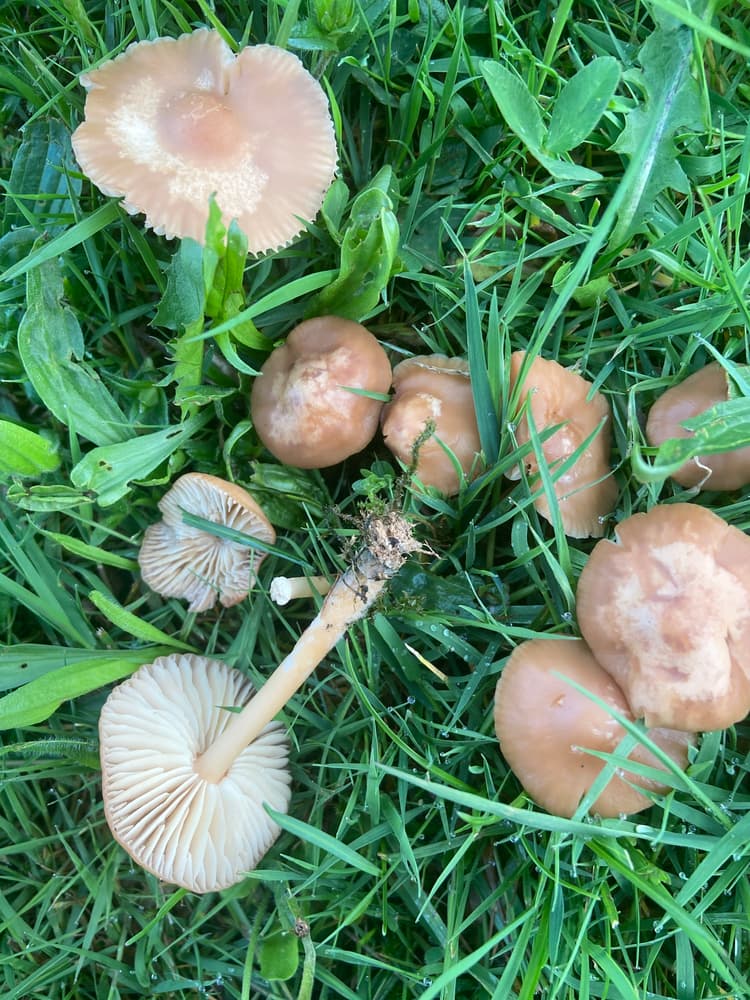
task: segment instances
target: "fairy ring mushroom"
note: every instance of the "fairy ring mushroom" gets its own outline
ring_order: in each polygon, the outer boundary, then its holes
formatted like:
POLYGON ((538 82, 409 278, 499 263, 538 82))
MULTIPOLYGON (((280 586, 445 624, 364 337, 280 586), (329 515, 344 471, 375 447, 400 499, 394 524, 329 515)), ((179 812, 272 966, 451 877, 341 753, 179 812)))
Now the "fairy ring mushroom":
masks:
MULTIPOLYGON (((511 355, 510 385, 513 392, 522 377, 518 407, 529 406, 537 432, 562 425, 541 443, 541 450, 554 478, 554 493, 565 533, 576 538, 603 535, 605 518, 613 512, 618 491, 610 466, 611 430, 611 414, 609 403, 598 391, 588 398, 593 385, 580 375, 554 361, 535 357, 522 376, 526 352, 518 351, 511 355), (570 467, 556 475, 555 470, 573 456, 587 440, 588 442, 570 467)), ((516 441, 521 447, 531 441, 528 417, 523 413, 516 428, 516 441)), ((543 492, 533 503, 541 516, 550 521, 553 517, 547 496, 543 492)), ((532 452, 524 460, 528 474, 535 477, 539 468, 537 459, 532 452)), ((511 479, 521 479, 521 471, 517 466, 505 474, 511 479)))
POLYGON ((246 705, 254 690, 247 677, 222 662, 188 653, 157 658, 112 690, 103 707, 99 722, 104 810, 112 834, 137 863, 163 880, 197 893, 221 890, 239 881, 247 871, 253 870, 281 831, 263 806, 267 804, 278 813, 286 813, 291 796, 286 734, 281 724, 269 722, 251 745, 244 747, 218 781, 206 780, 195 765, 202 752, 223 732, 232 716, 226 708, 246 705))
POLYGON ((240 542, 221 537, 201 528, 186 524, 183 519, 184 512, 199 516, 218 525, 229 527, 268 544, 275 542, 275 531, 262 509, 243 488, 217 477, 200 473, 187 473, 177 479, 158 504, 164 519, 146 528, 138 558, 142 578, 151 589, 164 596, 184 598, 189 601, 189 612, 202 612, 214 606, 218 599, 225 608, 237 604, 247 596, 265 553, 240 542))
POLYGON ((391 368, 386 353, 375 337, 362 325, 337 316, 322 316, 304 321, 293 328, 284 342, 272 351, 254 380, 251 391, 251 417, 261 442, 282 463, 300 468, 325 468, 337 464, 366 447, 375 434, 383 402, 379 397, 387 392, 391 383, 391 368))
MULTIPOLYGON (((532 639, 517 646, 505 664, 496 687, 494 710, 495 729, 503 755, 531 799, 555 816, 571 817, 607 763, 593 752, 613 754, 627 732, 612 712, 632 722, 633 718, 622 690, 599 665, 582 639, 532 639), (576 688, 570 681, 598 699, 601 705, 576 688)), ((628 770, 623 760, 589 809, 601 817, 615 817, 641 811, 654 803, 645 792, 664 793, 668 786, 643 774, 628 770)), ((648 731, 648 738, 684 770, 693 736, 684 732, 659 728, 648 731)), ((644 744, 637 744, 626 760, 663 772, 664 766, 644 744)))
POLYGON ((417 458, 413 473, 423 485, 433 487, 448 495, 456 494, 460 488, 462 480, 476 474, 480 468, 479 454, 481 449, 468 363, 464 360, 435 354, 408 358, 395 365, 393 372, 394 398, 384 406, 381 416, 383 439, 390 451, 409 468, 417 458), (418 454, 414 455, 415 445, 419 441, 418 454), (424 436, 431 426, 432 434, 424 436))
MULTIPOLYGON (((656 447, 671 439, 687 439, 693 433, 683 426, 684 421, 701 414, 715 405, 727 402, 729 395, 727 375, 720 363, 712 362, 665 391, 653 404, 648 415, 645 431, 649 445, 656 447)), ((670 476, 683 487, 724 491, 738 489, 750 482, 750 445, 728 451, 698 456, 685 463, 670 476)))
POLYGON ((616 541, 602 540, 596 544, 580 576, 576 598, 579 628, 597 660, 621 688, 635 716, 644 718, 646 725, 693 731, 722 729, 742 720, 750 710, 750 538, 711 511, 693 504, 671 503, 625 518, 615 529, 616 541))
POLYGON ((73 133, 73 148, 80 167, 105 194, 121 198, 126 212, 146 214, 146 224, 158 233, 204 241, 210 195, 214 194, 226 226, 235 218, 247 236, 249 251, 256 254, 286 246, 315 217, 333 178, 337 161, 336 141, 325 92, 293 53, 271 45, 246 46, 235 56, 218 31, 200 29, 186 35, 134 43, 121 54, 80 77, 87 92, 84 120, 73 133))

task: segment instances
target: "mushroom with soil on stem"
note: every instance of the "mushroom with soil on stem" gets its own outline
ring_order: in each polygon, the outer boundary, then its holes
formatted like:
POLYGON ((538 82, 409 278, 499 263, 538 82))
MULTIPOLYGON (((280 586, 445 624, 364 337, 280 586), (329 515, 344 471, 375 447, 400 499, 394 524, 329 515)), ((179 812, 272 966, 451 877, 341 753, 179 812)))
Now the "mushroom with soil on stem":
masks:
POLYGON ((371 440, 377 429, 383 394, 387 393, 391 383, 391 367, 384 349, 366 328, 350 320, 335 316, 321 316, 301 322, 268 357, 253 382, 251 393, 251 417, 261 442, 281 462, 298 468, 317 469, 335 465, 364 448, 371 440))
MULTIPOLYGON (((494 711, 495 730, 504 756, 529 796, 553 815, 571 817, 608 762, 595 753, 613 754, 627 733, 612 711, 632 722, 632 715, 622 691, 596 661, 584 641, 561 639, 532 639, 517 646, 504 667, 496 688, 494 711), (585 695, 574 684, 586 690, 585 695)), ((591 812, 607 818, 640 811, 653 804, 645 792, 665 792, 669 786, 652 777, 628 770, 623 761, 591 806, 591 812)), ((683 770, 686 766, 693 735, 666 729, 651 729, 646 736, 683 770)), ((637 744, 626 760, 663 772, 664 764, 643 744, 637 744)))
MULTIPOLYGON (((656 447, 671 439, 684 439, 692 436, 692 432, 683 426, 684 422, 729 399, 729 384, 726 372, 719 363, 713 362, 690 375, 680 383, 666 390, 653 404, 648 415, 645 431, 649 445, 656 447)), ((682 486, 723 491, 734 490, 750 483, 750 445, 723 452, 700 455, 684 463, 671 477, 682 486)))
POLYGON ((228 886, 255 865, 278 831, 261 806, 264 801, 278 811, 286 811, 289 797, 284 730, 272 720, 352 624, 362 618, 411 553, 421 550, 405 518, 394 511, 368 518, 363 525, 363 543, 348 569, 337 578, 318 614, 268 680, 251 698, 251 687, 238 672, 197 657, 170 657, 139 669, 131 679, 113 690, 105 704, 100 724, 105 812, 115 837, 138 862, 161 878, 200 892, 228 886), (264 768, 269 771, 270 786, 264 785, 264 768), (254 832, 254 822, 261 821, 261 833, 254 832), (246 701, 239 714, 230 710, 246 701), (253 770, 259 760, 261 772, 253 770))
POLYGON ((448 495, 457 494, 464 478, 477 474, 481 467, 479 455, 481 450, 468 364, 465 360, 437 354, 407 358, 396 365, 393 371, 394 398, 382 408, 381 423, 384 442, 394 455, 410 468, 415 461, 414 474, 423 485, 433 487, 448 495))
POLYGON ((317 215, 338 163, 335 136, 325 91, 293 53, 271 45, 246 46, 236 56, 218 32, 202 29, 178 37, 133 43, 121 54, 80 77, 87 90, 85 119, 72 136, 74 152, 82 169, 105 194, 123 198, 123 206, 129 213, 145 212, 147 225, 168 237, 190 237, 203 243, 211 194, 215 194, 226 227, 234 217, 248 238, 249 251, 257 254, 285 246, 317 215))
POLYGON ((163 596, 178 597, 190 600, 189 612, 207 611, 219 600, 224 607, 233 606, 244 599, 253 585, 256 573, 265 553, 237 541, 222 537, 184 522, 183 513, 197 515, 220 526, 233 529, 267 544, 275 542, 275 531, 259 504, 241 487, 217 477, 200 473, 188 473, 179 477, 158 503, 164 519, 146 529, 138 557, 142 578, 149 587, 163 596))
POLYGON ((711 511, 694 504, 673 503, 627 517, 615 528, 616 541, 601 540, 594 548, 580 576, 576 596, 579 628, 597 660, 623 691, 635 716, 644 718, 647 725, 694 731, 722 729, 742 720, 750 710, 750 538, 711 511))
MULTIPOLYGON (((580 375, 554 361, 535 357, 525 371, 526 351, 516 351, 511 356, 510 385, 513 392, 520 381, 519 409, 527 402, 537 432, 562 424, 557 430, 541 442, 541 451, 554 477, 554 493, 565 533, 573 537, 601 536, 604 532, 604 521, 614 508, 618 490, 610 469, 611 415, 609 404, 600 392, 591 393, 592 385, 580 375), (570 467, 556 475, 554 470, 573 456, 583 446, 582 450, 570 467)), ((531 439, 528 417, 523 413, 516 429, 516 439, 519 445, 527 445, 531 439)), ((542 493, 533 504, 541 516, 550 521, 553 517, 548 498, 542 493)), ((538 462, 533 452, 524 459, 528 474, 534 476, 538 473, 538 462)), ((521 470, 517 468, 505 474, 512 479, 521 479, 521 470)))

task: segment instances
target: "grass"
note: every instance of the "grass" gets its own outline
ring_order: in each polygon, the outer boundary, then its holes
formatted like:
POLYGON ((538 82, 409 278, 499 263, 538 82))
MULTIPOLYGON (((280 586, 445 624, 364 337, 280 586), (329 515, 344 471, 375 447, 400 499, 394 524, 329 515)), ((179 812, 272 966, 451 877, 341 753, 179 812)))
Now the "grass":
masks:
MULTIPOLYGON (((717 355, 746 379, 748 356, 749 15, 744 5, 655 0, 647 4, 561 0, 558 5, 312 0, 307 4, 44 0, 37 5, 0 5, 0 176, 6 195, 0 239, 0 478, 0 685, 19 699, 0 748, 0 991, 5 1000, 112 1000, 144 997, 558 1000, 703 1000, 750 997, 748 724, 704 736, 685 775, 648 812, 619 820, 553 818, 529 802, 498 751, 490 713, 495 682, 513 645, 527 637, 575 633, 575 584, 592 546, 537 518, 528 485, 503 478, 518 460, 506 374, 508 353, 520 348, 579 367, 613 403, 619 519, 663 501, 688 498, 750 531, 747 493, 690 495, 665 479, 644 443, 640 420, 656 394, 717 355), (282 657, 312 614, 301 602, 275 609, 266 592, 276 572, 334 573, 342 564, 358 505, 400 502, 435 555, 409 563, 375 613, 342 642, 283 713, 292 743, 294 798, 281 835, 256 872, 230 891, 199 897, 165 886, 134 866, 109 835, 100 803, 96 727, 106 682, 180 642, 221 657, 260 678, 282 657), (341 178, 309 232, 287 250, 245 265, 241 306, 223 304, 207 323, 169 294, 170 280, 190 274, 196 259, 143 228, 78 174, 68 140, 84 109, 79 72, 141 39, 201 26, 216 27, 236 42, 279 41, 298 52, 329 92, 339 141, 341 178), (248 388, 268 349, 339 276, 343 248, 367 230, 372 257, 351 257, 362 288, 350 305, 397 358, 432 351, 469 357, 488 471, 453 499, 415 494, 378 442, 364 456, 322 473, 283 469, 262 450, 248 421, 248 388), (235 478, 254 491, 276 524, 280 540, 263 565, 259 590, 241 607, 198 616, 143 589, 134 568, 139 542, 169 481, 188 468, 235 478), (616 64, 616 87, 588 123, 595 80, 577 105, 566 83, 595 58, 616 64), (96 413, 116 414, 106 438, 90 411, 57 408, 74 398, 72 378, 96 413), (201 391, 186 392, 178 363, 203 367, 201 391), (356 199, 366 188, 377 207, 373 222, 356 199), (50 388, 50 371, 69 374, 50 388)), ((737 439, 749 439, 738 408, 737 439)))

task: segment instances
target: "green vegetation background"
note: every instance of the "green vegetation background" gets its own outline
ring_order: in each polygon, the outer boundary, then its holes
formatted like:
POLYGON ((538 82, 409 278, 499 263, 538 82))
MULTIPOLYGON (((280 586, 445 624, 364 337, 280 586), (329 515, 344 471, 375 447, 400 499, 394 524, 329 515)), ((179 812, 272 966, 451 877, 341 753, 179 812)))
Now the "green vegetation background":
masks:
POLYGON ((490 719, 494 684, 514 643, 534 635, 575 634, 575 582, 592 546, 537 518, 528 485, 503 478, 518 456, 508 418, 507 356, 520 347, 580 368, 612 400, 620 518, 676 496, 706 505, 745 532, 750 526, 746 494, 682 496, 644 445, 640 420, 656 393, 720 356, 739 387, 729 420, 707 422, 707 442, 747 441, 748 219, 750 11, 746 2, 442 2, 438 0, 298 0, 245 3, 43 0, 0 3, 0 176, 5 193, 0 238, 0 630, 0 725, 0 994, 7 1000, 169 997, 432 998, 682 1000, 749 997, 748 725, 705 736, 684 778, 648 812, 623 820, 556 819, 529 803, 499 754, 490 719), (360 502, 401 504, 435 554, 408 567, 376 613, 339 647, 283 714, 293 742, 294 798, 284 832, 259 869, 232 890, 199 898, 163 885, 135 867, 108 835, 99 795, 96 724, 106 685, 179 642, 216 654, 262 680, 311 617, 309 606, 276 609, 266 596, 269 580, 292 565, 331 575, 343 564, 360 502), (155 237, 78 174, 68 140, 84 109, 78 74, 135 41, 203 26, 214 26, 236 45, 266 40, 294 49, 329 90, 340 147, 340 176, 309 233, 280 254, 244 264, 238 236, 206 253, 155 237), (381 445, 325 474, 280 468, 260 447, 248 419, 248 387, 271 344, 309 311, 348 310, 377 334, 394 357, 434 351, 469 356, 488 472, 454 499, 415 495, 381 445), (280 551, 265 560, 258 592, 239 608, 196 616, 140 586, 135 559, 140 538, 170 480, 188 468, 234 478, 255 492, 278 526, 280 551))

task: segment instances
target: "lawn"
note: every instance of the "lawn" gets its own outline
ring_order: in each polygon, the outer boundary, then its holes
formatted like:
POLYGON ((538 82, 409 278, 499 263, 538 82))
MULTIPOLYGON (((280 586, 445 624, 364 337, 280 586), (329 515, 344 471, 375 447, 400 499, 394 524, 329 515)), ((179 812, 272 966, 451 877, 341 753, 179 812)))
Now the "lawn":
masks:
POLYGON ((130 1000, 137 997, 503 1000, 746 1000, 750 995, 750 728, 746 721, 700 735, 685 772, 669 772, 670 789, 637 815, 602 819, 584 807, 571 819, 550 815, 526 794, 500 752, 493 725, 494 688, 512 649, 524 639, 577 636, 576 585, 596 540, 567 536, 554 497, 555 470, 542 465, 541 482, 507 477, 545 438, 519 444, 517 401, 509 382, 509 354, 520 349, 583 373, 611 403, 616 509, 603 530, 660 502, 706 506, 742 532, 750 531, 748 492, 685 489, 668 477, 670 452, 647 447, 644 416, 658 394, 713 360, 733 379, 730 405, 696 432, 703 451, 750 442, 748 199, 750 168, 750 7, 724 0, 497 2, 418 0, 305 0, 210 3, 206 0, 44 0, 0 3, 0 175, 5 195, 0 233, 0 692, 0 995, 6 1000, 130 1000), (277 607, 268 595, 274 575, 335 575, 347 566, 368 516, 401 510, 421 543, 366 617, 355 625, 279 715, 289 733, 293 797, 279 837, 256 869, 230 889, 198 895, 161 882, 132 861, 111 836, 102 807, 97 723, 111 685, 160 655, 187 648, 228 662, 261 684, 315 615, 310 600, 277 607), (245 257, 241 231, 210 224, 207 246, 157 236, 80 173, 69 138, 84 116, 81 74, 139 41, 201 28, 217 29, 233 48, 266 41, 296 52, 329 96, 340 164, 321 211, 298 239, 274 253, 245 257), (286 467, 263 448, 249 416, 250 388, 268 354, 303 317, 343 314, 374 332, 393 361, 437 352, 468 359, 485 466, 453 497, 423 488, 377 437, 363 452, 323 471, 286 467), (185 600, 158 596, 140 580, 137 557, 144 530, 160 518, 157 503, 177 477, 188 470, 224 477, 252 492, 278 533, 250 597, 233 607, 189 614, 185 600), (540 494, 551 500, 551 523, 537 511, 540 494))

